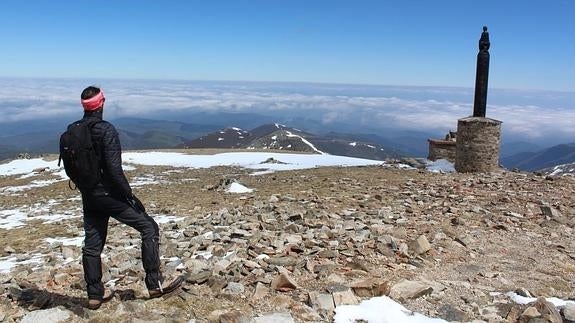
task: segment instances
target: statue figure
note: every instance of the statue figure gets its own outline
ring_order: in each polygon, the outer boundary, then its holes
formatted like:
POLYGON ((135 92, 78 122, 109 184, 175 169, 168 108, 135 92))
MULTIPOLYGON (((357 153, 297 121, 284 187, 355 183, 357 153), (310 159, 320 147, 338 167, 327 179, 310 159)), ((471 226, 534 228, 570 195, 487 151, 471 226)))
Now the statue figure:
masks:
POLYGON ((479 50, 482 51, 488 51, 490 47, 489 34, 487 31, 487 26, 483 26, 483 31, 480 38, 479 43, 479 50))

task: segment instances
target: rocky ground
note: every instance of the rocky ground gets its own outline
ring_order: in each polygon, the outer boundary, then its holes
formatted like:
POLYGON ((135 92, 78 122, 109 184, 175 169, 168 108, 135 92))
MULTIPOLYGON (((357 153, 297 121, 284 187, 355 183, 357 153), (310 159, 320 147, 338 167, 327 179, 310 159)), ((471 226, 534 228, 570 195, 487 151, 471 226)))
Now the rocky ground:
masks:
MULTIPOLYGON (((157 181, 146 185, 135 186, 134 190, 148 208, 148 213, 161 221, 163 266, 166 274, 185 274, 186 281, 182 290, 168 298, 147 300, 137 232, 112 220, 104 253, 104 279, 115 283, 116 297, 96 312, 84 308, 85 294, 79 246, 47 242, 45 238, 82 237, 81 203, 77 191, 71 191, 64 181, 15 193, 4 190, 0 196, 0 210, 43 208, 43 212, 55 216, 54 221, 36 220, 17 228, 0 230, 0 252, 4 259, 33 260, 0 275, 0 321, 41 321, 53 316, 69 321, 198 322, 330 322, 338 306, 355 303, 378 295, 387 295, 411 310, 450 321, 523 322, 560 322, 562 317, 573 320, 575 316, 570 306, 558 310, 543 301, 534 306, 516 304, 505 294, 511 291, 535 297, 575 298, 575 249, 573 226, 575 222, 575 179, 571 177, 545 177, 529 174, 506 172, 487 174, 443 174, 391 166, 333 167, 281 172, 252 176, 248 170, 237 168, 184 169, 139 166, 127 173, 132 182, 157 181), (225 187, 233 180, 255 190, 245 194, 226 193, 225 187)), ((0 176, 0 187, 24 185, 31 180, 0 176)))

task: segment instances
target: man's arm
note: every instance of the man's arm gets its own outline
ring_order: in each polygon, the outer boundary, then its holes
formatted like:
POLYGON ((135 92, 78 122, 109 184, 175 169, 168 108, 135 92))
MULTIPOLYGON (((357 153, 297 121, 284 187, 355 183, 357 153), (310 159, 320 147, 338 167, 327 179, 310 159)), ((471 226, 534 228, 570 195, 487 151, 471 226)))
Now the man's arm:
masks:
POLYGON ((116 187, 125 197, 132 197, 132 191, 123 171, 122 166, 121 147, 118 134, 113 125, 107 124, 103 137, 103 160, 111 180, 116 187))

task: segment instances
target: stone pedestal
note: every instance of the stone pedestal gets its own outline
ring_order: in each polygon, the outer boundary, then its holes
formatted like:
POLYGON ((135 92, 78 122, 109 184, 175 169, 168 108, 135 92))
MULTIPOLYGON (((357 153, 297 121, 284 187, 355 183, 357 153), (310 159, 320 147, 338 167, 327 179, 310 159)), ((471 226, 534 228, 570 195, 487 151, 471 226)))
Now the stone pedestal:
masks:
POLYGON ((456 141, 452 141, 435 139, 428 139, 429 144, 428 155, 427 159, 434 161, 440 159, 445 159, 453 163, 455 162, 456 152, 456 141))
POLYGON ((489 172, 499 170, 499 159, 501 132, 501 121, 482 117, 466 117, 458 120, 455 169, 459 172, 489 172))

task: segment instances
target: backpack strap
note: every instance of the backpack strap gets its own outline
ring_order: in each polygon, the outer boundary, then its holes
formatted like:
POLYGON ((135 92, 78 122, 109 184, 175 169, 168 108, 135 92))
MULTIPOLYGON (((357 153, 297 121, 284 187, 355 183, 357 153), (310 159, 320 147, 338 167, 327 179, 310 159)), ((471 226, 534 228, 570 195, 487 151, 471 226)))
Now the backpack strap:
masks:
MULTIPOLYGON (((92 144, 94 148, 94 152, 95 151, 98 158, 98 162, 101 163, 101 158, 100 149, 99 149, 101 145, 94 141, 94 137, 92 135, 92 144)), ((91 119, 93 120, 87 119, 89 120, 83 122, 88 122, 88 127, 90 131, 91 136, 92 134, 92 130, 95 125, 104 121, 100 119, 95 120, 91 119)))
MULTIPOLYGON (((88 119, 82 119, 75 122, 70 125, 70 126, 74 124, 79 122, 82 123, 86 123, 90 131, 91 136, 92 134, 92 130, 93 128, 96 124, 104 122, 104 120, 91 118, 86 118, 88 119)), ((92 135, 92 145, 94 146, 98 146, 100 145, 95 145, 94 139, 92 135)), ((100 155, 98 151, 96 150, 97 155, 100 157, 100 155)))

